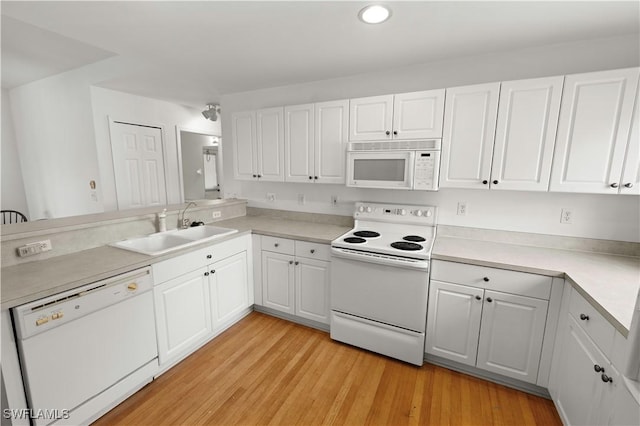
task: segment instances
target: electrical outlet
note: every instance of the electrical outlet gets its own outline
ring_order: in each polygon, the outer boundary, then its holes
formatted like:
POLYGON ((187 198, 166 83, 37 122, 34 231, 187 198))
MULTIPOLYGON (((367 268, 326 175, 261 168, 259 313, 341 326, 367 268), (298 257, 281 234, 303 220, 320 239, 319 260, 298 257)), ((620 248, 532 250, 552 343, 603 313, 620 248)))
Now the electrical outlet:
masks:
POLYGON ((213 211, 212 213, 212 217, 213 219, 220 218, 222 215, 221 211, 213 211))
POLYGON ((298 204, 300 205, 304 205, 305 203, 305 195, 303 194, 298 194, 297 198, 298 200, 298 204))
POLYGON ((467 212, 467 206, 466 202, 458 202, 457 207, 457 215, 464 216, 466 216, 467 212))
POLYGON ((276 200, 276 194, 274 193, 267 193, 266 196, 268 202, 275 202, 276 200))
POLYGON ((43 252, 52 250, 51 240, 43 240, 36 242, 27 244, 17 248, 19 257, 23 257, 35 255, 43 252))
POLYGON ((331 195, 331 204, 334 206, 336 206, 338 202, 338 196, 336 195, 331 195))
POLYGON ((573 214, 572 210, 567 208, 562 208, 561 213, 560 223, 565 224, 572 224, 573 218, 573 214))

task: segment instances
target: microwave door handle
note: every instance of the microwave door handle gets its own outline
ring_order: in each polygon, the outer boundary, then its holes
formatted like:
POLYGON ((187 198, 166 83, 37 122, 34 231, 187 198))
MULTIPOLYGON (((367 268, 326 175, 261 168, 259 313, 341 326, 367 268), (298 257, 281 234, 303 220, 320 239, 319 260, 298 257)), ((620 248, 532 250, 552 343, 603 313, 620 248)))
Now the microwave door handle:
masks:
POLYGON ((416 155, 415 151, 410 151, 407 160, 407 166, 405 171, 406 173, 406 181, 408 190, 414 189, 414 183, 415 155, 416 155))

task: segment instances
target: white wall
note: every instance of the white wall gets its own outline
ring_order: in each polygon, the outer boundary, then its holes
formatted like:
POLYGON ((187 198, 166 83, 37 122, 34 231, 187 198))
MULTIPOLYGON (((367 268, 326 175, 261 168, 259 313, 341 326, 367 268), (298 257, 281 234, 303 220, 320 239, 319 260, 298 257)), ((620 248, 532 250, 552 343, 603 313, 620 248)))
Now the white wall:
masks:
POLYGON ((0 207, 4 210, 16 210, 21 212, 29 218, 29 213, 25 193, 24 186, 13 123, 9 100, 9 95, 8 90, 2 89, 2 99, 1 110, 2 112, 1 125, 2 130, 0 142, 1 142, 0 153, 1 162, 0 169, 1 193, 0 207))
POLYGON ((129 123, 159 126, 163 128, 163 138, 167 168, 165 174, 167 185, 167 202, 171 204, 180 202, 180 195, 176 127, 177 125, 183 130, 197 131, 221 135, 220 121, 213 122, 205 119, 199 110, 163 101, 92 86, 90 89, 93 112, 93 120, 95 128, 95 142, 102 186, 102 199, 105 211, 117 210, 117 203, 109 131, 108 118, 129 123))
MULTIPOLYGON (((439 220, 442 224, 627 241, 640 241, 640 215, 638 197, 627 196, 458 190, 445 189, 435 193, 369 190, 348 188, 340 185, 301 184, 237 181, 228 172, 224 179, 225 197, 234 196, 249 199, 249 205, 253 206, 351 215, 354 201, 365 200, 438 205, 439 209, 439 220), (564 207, 574 209, 574 224, 560 225, 560 209, 564 207), (457 201, 465 201, 468 205, 468 216, 456 216, 457 201), (266 192, 276 193, 277 201, 273 203, 266 203, 266 192), (301 205, 297 204, 298 194, 305 194, 308 203, 301 205), (336 207, 330 204, 331 195, 338 195, 340 202, 336 207)), ((488 82, 512 80, 638 66, 640 62, 640 41, 634 36, 554 45, 495 54, 449 60, 399 69, 344 78, 227 95, 221 98, 224 160, 224 170, 233 170, 233 155, 230 118, 233 112, 268 107, 447 87, 488 82)))

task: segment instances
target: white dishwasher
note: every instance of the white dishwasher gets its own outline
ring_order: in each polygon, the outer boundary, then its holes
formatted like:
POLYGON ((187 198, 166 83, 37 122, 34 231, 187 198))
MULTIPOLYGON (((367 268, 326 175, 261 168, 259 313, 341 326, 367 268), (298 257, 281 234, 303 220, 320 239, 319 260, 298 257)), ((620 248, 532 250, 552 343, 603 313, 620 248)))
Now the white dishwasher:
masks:
POLYGON ((153 282, 150 268, 143 268, 14 308, 13 315, 18 341, 21 365, 31 419, 36 425, 55 424, 84 424, 94 420, 151 380, 158 367, 154 309, 152 292, 153 282))

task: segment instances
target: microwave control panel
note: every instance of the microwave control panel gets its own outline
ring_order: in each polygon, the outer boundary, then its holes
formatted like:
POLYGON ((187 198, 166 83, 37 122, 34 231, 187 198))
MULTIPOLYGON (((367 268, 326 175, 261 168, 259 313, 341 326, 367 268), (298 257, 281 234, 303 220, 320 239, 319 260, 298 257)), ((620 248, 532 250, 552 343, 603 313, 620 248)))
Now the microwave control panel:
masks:
POLYGON ((418 151, 415 153, 414 178, 414 190, 438 190, 438 181, 440 158, 440 151, 418 151))

